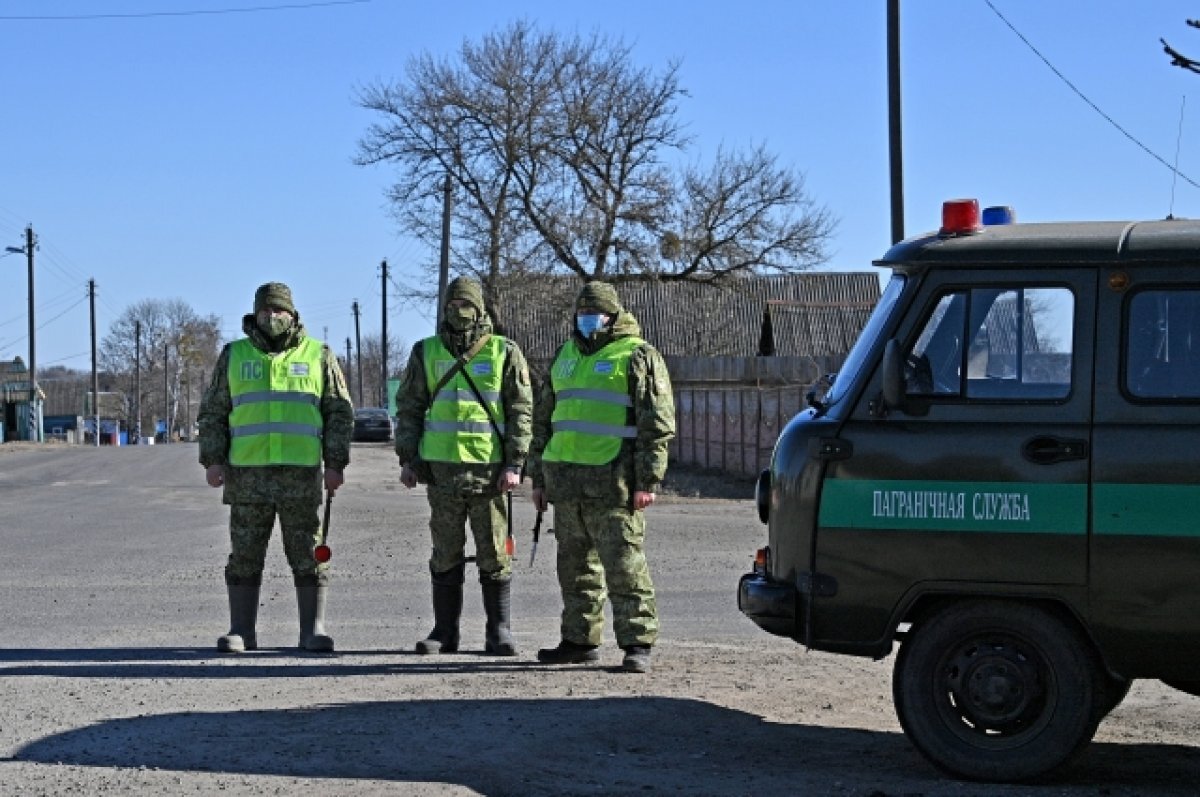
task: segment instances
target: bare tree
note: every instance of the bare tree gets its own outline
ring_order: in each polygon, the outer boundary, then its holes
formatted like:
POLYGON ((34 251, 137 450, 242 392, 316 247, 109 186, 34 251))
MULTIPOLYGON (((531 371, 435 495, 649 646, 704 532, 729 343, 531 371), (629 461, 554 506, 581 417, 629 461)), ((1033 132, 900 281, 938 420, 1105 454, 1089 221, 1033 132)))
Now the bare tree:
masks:
POLYGON ((545 147, 521 163, 519 183, 524 217, 560 266, 586 279, 644 273, 652 268, 662 221, 669 217, 673 190, 669 171, 661 161, 667 153, 682 150, 689 142, 676 118, 676 102, 685 93, 678 83, 677 65, 671 64, 660 74, 633 67, 630 50, 620 42, 595 37, 587 41, 575 40, 563 50, 554 115, 543 121, 545 147))
MULTIPOLYGON (((1166 40, 1159 38, 1162 44, 1165 52, 1172 58, 1172 65, 1178 66, 1189 71, 1200 73, 1200 61, 1189 58, 1178 52, 1169 45, 1166 40)), ((1200 28, 1200 21, 1190 19, 1185 21, 1187 25, 1194 28, 1200 28)))
POLYGON ((645 278, 711 280, 741 273, 798 271, 822 262, 834 222, 805 192, 803 178, 783 168, 761 147, 745 155, 721 152, 710 169, 673 167, 691 143, 678 118, 678 100, 685 95, 675 63, 657 71, 635 66, 629 46, 606 37, 565 37, 520 21, 477 42, 464 41, 456 59, 439 59, 427 54, 410 62, 404 79, 361 89, 358 103, 380 115, 359 142, 357 164, 392 164, 398 176, 389 196, 396 219, 407 231, 436 248, 439 241, 443 188, 448 177, 454 188, 452 270, 479 277, 491 302, 499 278, 558 273, 616 281, 645 278))
POLYGON ((693 168, 684 174, 678 195, 676 230, 666 230, 661 239, 662 279, 690 279, 707 280, 766 271, 785 274, 818 265, 827 259, 826 244, 836 225, 829 213, 806 195, 803 177, 778 166, 776 158, 761 147, 742 155, 721 150, 709 171, 693 168))
POLYGON ((136 428, 139 419, 158 418, 167 421, 171 430, 184 429, 191 423, 193 402, 197 403, 206 387, 221 346, 219 317, 200 316, 183 300, 148 299, 129 306, 111 326, 99 346, 98 367, 122 381, 127 397, 126 422, 136 428), (136 389, 137 343, 136 328, 141 323, 140 395, 136 389), (186 412, 181 414, 181 403, 186 412))
POLYGON ((528 24, 517 24, 503 35, 486 37, 480 45, 464 43, 458 64, 424 55, 409 63, 406 82, 376 84, 359 92, 359 104, 382 115, 384 120, 371 125, 360 143, 356 162, 362 165, 389 162, 399 165, 397 181, 388 193, 396 218, 402 227, 433 246, 440 240, 443 187, 448 177, 454 186, 455 247, 451 254, 455 271, 474 274, 484 281, 514 267, 513 257, 521 255, 523 232, 514 208, 516 166, 534 148, 535 126, 546 115, 549 89, 558 80, 546 71, 553 69, 559 44, 554 37, 536 34, 528 24))
MULTIPOLYGON (((382 355, 382 337, 378 334, 365 336, 362 340, 363 396, 359 401, 358 406, 388 406, 388 389, 383 380, 382 355)), ((407 345, 402 339, 389 335, 387 348, 388 360, 387 374, 389 379, 398 379, 402 373, 407 359, 407 345)), ((350 372, 346 372, 347 379, 354 384, 358 383, 350 377, 350 372)))

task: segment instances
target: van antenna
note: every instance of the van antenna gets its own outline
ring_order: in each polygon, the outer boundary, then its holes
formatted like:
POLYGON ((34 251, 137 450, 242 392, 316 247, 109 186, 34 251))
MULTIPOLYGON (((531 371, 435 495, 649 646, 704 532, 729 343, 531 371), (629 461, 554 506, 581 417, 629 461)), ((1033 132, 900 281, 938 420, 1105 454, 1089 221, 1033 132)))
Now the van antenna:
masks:
POLYGON ((1178 177, 1178 165, 1180 148, 1182 136, 1184 113, 1184 108, 1186 104, 1186 94, 1181 97, 1181 107, 1179 123, 1177 135, 1177 145, 1175 157, 1175 163, 1172 170, 1173 174, 1170 205, 1167 219, 1170 220, 1174 218, 1173 213, 1173 208, 1175 196, 1175 189, 1178 177))

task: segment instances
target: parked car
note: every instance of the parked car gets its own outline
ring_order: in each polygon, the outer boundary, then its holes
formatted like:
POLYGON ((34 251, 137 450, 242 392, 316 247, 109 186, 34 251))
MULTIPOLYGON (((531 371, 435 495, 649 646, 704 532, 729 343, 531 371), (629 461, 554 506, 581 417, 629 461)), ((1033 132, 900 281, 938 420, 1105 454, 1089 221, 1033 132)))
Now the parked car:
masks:
POLYGON ((355 416, 353 436, 353 441, 392 441, 394 428, 392 420, 386 408, 360 408, 355 411, 355 416))

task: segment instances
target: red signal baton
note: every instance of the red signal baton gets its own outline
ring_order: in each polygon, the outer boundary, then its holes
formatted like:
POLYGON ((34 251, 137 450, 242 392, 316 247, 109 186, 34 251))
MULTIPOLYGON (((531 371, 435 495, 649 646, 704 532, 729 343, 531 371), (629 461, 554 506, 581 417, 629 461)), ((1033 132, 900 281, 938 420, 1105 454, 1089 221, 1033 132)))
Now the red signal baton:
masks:
POLYGON ((505 552, 507 556, 511 557, 515 555, 515 541, 513 533, 512 520, 512 490, 507 491, 507 533, 505 541, 505 552))
POLYGON ((330 524, 331 504, 333 495, 331 492, 327 494, 325 505, 321 541, 313 550, 313 557, 319 563, 324 563, 330 561, 332 556, 332 551, 327 542, 330 524))

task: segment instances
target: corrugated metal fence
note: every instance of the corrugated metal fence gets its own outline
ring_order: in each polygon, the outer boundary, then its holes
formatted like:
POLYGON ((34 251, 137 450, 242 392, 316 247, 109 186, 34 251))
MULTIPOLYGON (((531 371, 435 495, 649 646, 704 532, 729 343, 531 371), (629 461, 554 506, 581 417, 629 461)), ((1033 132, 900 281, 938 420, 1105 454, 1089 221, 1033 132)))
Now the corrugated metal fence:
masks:
POLYGON ((753 476, 767 466, 778 435, 789 420, 806 406, 805 395, 822 376, 837 370, 845 356, 818 357, 769 357, 667 358, 675 395, 677 433, 670 449, 673 463, 723 471, 730 474, 753 476))

